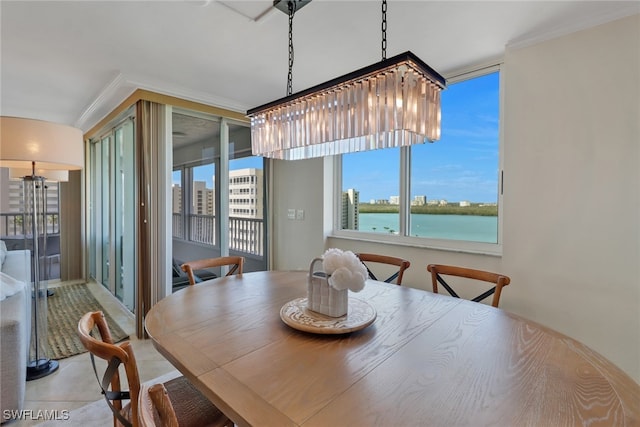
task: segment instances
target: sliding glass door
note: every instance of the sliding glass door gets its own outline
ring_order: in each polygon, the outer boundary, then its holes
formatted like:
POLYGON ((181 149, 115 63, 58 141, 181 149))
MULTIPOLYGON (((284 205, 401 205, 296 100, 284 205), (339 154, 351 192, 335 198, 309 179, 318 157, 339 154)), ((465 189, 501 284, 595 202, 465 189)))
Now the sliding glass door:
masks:
POLYGON ((92 142, 90 146, 90 162, 91 166, 90 193, 90 243, 89 274, 93 279, 109 288, 109 254, 110 250, 109 227, 109 209, 110 205, 109 188, 109 154, 111 143, 111 135, 109 134, 92 142))
POLYGON ((114 250, 115 294, 127 307, 133 311, 135 299, 135 191, 134 160, 135 156, 134 147, 134 121, 130 119, 114 130, 115 139, 114 156, 114 195, 113 214, 111 227, 114 232, 114 250))
POLYGON ((136 246, 135 233, 135 210, 134 131, 135 127, 133 118, 129 117, 90 143, 90 183, 89 187, 90 211, 90 241, 89 272, 91 277, 104 286, 119 299, 133 312, 135 307, 135 250, 136 246))

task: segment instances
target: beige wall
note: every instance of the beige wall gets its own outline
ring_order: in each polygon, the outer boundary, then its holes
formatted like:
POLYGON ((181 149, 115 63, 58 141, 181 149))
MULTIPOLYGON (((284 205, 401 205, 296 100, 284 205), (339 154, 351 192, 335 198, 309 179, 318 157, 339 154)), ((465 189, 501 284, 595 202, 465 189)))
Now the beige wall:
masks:
POLYGON ((504 125, 504 236, 502 257, 458 253, 329 237, 325 230, 328 219, 320 197, 333 184, 322 160, 275 163, 274 256, 274 269, 306 269, 310 260, 328 247, 393 254, 407 258, 412 262, 404 281, 414 287, 427 288, 431 285, 424 269, 428 262, 452 263, 504 272, 512 277, 512 283, 502 294, 501 307, 555 329, 583 342, 603 354, 640 383, 640 97, 640 15, 631 17, 528 47, 507 50, 503 70, 505 82, 504 125), (305 221, 287 220, 287 208, 305 209, 305 221))
POLYGON ((272 269, 289 270, 287 269, 304 270, 308 269, 310 261, 314 258, 322 254, 325 245, 323 229, 323 224, 325 217, 323 213, 323 192, 324 170, 322 158, 296 161, 285 161, 277 160, 273 162, 273 209, 270 210, 273 224, 271 242, 273 249, 271 253, 272 269), (288 219, 288 209, 304 210, 304 220, 294 220, 288 219))
POLYGON ((506 51, 505 146, 504 246, 503 267, 515 277, 509 306, 514 312, 552 327, 587 344, 613 361, 640 382, 640 150, 640 15, 625 19, 527 48, 506 51))

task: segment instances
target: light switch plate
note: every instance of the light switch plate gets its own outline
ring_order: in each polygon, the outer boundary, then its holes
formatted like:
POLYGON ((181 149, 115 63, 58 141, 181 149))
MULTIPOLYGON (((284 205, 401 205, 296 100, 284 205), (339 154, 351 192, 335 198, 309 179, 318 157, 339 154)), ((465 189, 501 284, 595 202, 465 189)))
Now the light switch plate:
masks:
POLYGON ((288 209, 288 219, 293 220, 297 219, 296 218, 296 210, 294 209, 288 209))
POLYGON ((304 220, 304 210, 298 209, 296 212, 295 217, 296 215, 296 220, 304 220))

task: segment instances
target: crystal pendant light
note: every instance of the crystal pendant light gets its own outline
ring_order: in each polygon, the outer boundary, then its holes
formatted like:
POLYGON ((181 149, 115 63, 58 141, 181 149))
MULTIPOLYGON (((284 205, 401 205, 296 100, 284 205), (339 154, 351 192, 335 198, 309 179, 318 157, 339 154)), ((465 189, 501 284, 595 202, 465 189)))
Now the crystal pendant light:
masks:
POLYGON ((292 22, 295 11, 295 2, 289 1, 290 56, 289 65, 288 96, 247 111, 247 115, 251 118, 252 150, 254 155, 287 160, 293 160, 393 147, 405 146, 438 140, 440 136, 440 91, 446 87, 445 79, 410 51, 386 59, 386 1, 383 1, 383 57, 382 61, 292 95, 291 91, 292 43, 292 22))

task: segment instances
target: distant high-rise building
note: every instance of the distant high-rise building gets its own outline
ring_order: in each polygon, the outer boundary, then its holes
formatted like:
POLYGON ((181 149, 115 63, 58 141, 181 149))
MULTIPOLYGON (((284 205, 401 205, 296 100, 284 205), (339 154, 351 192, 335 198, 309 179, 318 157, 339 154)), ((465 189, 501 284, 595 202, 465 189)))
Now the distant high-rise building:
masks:
POLYGON ((358 230, 359 228, 358 216, 359 204, 359 191, 352 189, 342 192, 342 206, 341 225, 341 229, 358 230))
POLYGON ((411 203, 412 206, 423 206, 427 204, 427 199, 426 195, 420 195, 418 196, 414 196, 414 198, 411 203))
POLYGON ((172 217, 173 237, 184 238, 184 226, 182 212, 182 188, 180 184, 172 184, 172 217))
POLYGON ((182 190, 181 186, 177 184, 173 184, 172 187, 172 213, 181 213, 182 211, 182 190))
MULTIPOLYGON (((3 200, 2 212, 15 213, 20 213, 24 211, 23 202, 23 184, 21 180, 9 180, 8 183, 7 200, 3 200)), ((46 194, 46 198, 47 212, 57 213, 59 206, 59 187, 57 182, 45 182, 46 194)))
POLYGON ((191 206, 188 219, 189 238, 194 241, 205 243, 214 244, 216 230, 215 230, 213 217, 215 216, 215 191, 211 188, 207 188, 205 181, 193 181, 191 190, 192 194, 191 202, 191 206))
MULTIPOLYGON (((15 180, 9 178, 9 168, 1 168, 0 182, 2 183, 3 189, 0 199, 0 211, 5 214, 20 213, 24 213, 23 181, 19 179, 15 180)), ((48 214, 47 225, 47 233, 59 233, 59 184, 56 182, 45 182, 46 196, 46 209, 48 214)), ((22 228, 21 216, 9 216, 3 222, 0 232, 1 235, 25 234, 22 228)))
POLYGON ((261 253, 264 244, 263 209, 264 205, 263 198, 263 169, 247 168, 229 171, 229 244, 231 248, 235 248, 243 252, 254 253, 261 253))
POLYGON ((193 181, 193 187, 192 208, 191 213, 198 215, 215 215, 215 205, 214 190, 206 187, 206 182, 202 181, 193 181))
POLYGON ((234 217, 263 219, 263 169, 247 168, 246 169, 232 170, 229 174, 229 216, 234 217))
POLYGON ((400 203, 400 201, 399 196, 390 196, 389 199, 389 203, 393 205, 399 205, 400 203))

